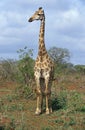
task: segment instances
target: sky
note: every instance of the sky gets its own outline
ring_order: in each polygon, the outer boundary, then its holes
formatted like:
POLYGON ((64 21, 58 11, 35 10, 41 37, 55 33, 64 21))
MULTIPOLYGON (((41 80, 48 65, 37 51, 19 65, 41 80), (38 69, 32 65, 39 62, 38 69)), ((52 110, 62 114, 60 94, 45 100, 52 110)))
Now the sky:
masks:
POLYGON ((31 23, 28 22, 28 20, 32 15, 39 7, 43 7, 45 14, 46 19, 45 24, 45 44, 48 51, 51 47, 66 48, 68 49, 71 55, 70 62, 74 64, 84 64, 85 66, 85 0, 0 0, 0 58, 4 58, 4 59, 8 58, 17 59, 19 54, 17 54, 17 50, 24 48, 26 46, 30 49, 34 49, 34 56, 36 59, 38 48, 38 41, 39 35, 40 21, 36 21, 31 23))

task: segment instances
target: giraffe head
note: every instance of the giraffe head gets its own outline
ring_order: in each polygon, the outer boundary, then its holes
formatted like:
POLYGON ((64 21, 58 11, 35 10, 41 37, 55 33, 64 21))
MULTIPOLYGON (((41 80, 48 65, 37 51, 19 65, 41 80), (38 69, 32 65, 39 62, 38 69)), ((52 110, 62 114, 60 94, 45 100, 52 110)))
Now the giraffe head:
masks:
POLYGON ((45 16, 44 17, 44 12, 41 6, 33 15, 28 21, 31 22, 35 20, 42 20, 45 16))

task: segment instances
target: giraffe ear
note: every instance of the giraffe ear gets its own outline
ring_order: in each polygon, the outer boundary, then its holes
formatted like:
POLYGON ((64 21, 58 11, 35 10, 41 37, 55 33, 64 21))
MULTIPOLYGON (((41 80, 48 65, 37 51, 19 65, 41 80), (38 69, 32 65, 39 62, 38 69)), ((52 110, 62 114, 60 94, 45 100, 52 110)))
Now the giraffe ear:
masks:
POLYGON ((39 10, 42 10, 42 7, 39 7, 39 10))

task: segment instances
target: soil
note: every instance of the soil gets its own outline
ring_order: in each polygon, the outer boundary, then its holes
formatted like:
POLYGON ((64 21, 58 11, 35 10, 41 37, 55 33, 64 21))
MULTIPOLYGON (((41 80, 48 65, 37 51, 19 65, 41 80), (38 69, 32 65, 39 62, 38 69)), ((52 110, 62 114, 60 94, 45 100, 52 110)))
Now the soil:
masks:
MULTIPOLYGON (((18 85, 17 83, 13 82, 9 82, 5 81, 7 82, 0 82, 0 105, 4 106, 3 111, 1 108, 0 113, 0 130, 5 130, 5 128, 9 128, 9 130, 45 130, 71 130, 69 129, 76 130, 84 130, 85 128, 85 118, 84 113, 77 113, 79 112, 72 113, 69 109, 70 113, 71 114, 67 115, 67 111, 66 111, 63 109, 55 111, 53 111, 53 113, 49 115, 46 115, 44 111, 41 115, 37 116, 34 114, 36 107, 36 98, 25 99, 23 98, 19 99, 15 99, 11 97, 16 94, 15 91, 18 85), (9 97, 11 98, 13 99, 9 99, 9 97), (9 108, 4 108, 7 107, 9 108), (8 95, 8 99, 7 97, 8 95)), ((61 91, 62 91, 61 83, 62 84, 63 84, 63 89, 65 89, 69 91, 75 91, 79 93, 84 95, 85 93, 85 85, 84 87, 85 82, 84 81, 80 82, 80 80, 76 80, 76 82, 65 82, 64 85, 62 82, 58 84, 59 83, 56 83, 54 84, 60 88, 56 88, 57 93, 61 91)), ((55 90, 54 88, 53 90, 55 90)), ((85 98, 84 96, 83 98, 85 98)))

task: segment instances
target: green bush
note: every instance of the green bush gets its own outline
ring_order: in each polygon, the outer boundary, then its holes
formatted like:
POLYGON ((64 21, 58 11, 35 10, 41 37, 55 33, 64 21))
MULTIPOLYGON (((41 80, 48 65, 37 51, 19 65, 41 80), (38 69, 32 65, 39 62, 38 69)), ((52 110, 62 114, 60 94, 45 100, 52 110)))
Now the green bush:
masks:
POLYGON ((67 103, 67 96, 65 92, 61 92, 58 96, 53 96, 52 99, 52 109, 55 110, 62 109, 66 107, 67 103))
POLYGON ((76 112, 85 112, 85 103, 83 99, 83 95, 82 95, 79 93, 75 91, 69 93, 68 107, 69 109, 70 107, 71 111, 76 112))
POLYGON ((34 77, 34 70, 33 72, 34 65, 34 61, 32 57, 33 55, 33 50, 31 49, 26 48, 28 47, 24 47, 24 49, 19 49, 21 50, 17 51, 19 54, 18 69, 19 71, 17 77, 17 81, 19 82, 20 86, 19 85, 18 90, 20 93, 19 93, 21 97, 22 94, 23 97, 28 98, 32 91, 32 85, 34 77))
POLYGON ((34 61, 32 57, 33 55, 33 50, 32 49, 28 49, 26 46, 24 49, 19 49, 21 50, 17 51, 19 54, 18 68, 19 70, 18 77, 17 75, 18 81, 20 81, 22 83, 26 84, 24 85, 29 85, 29 82, 32 78, 33 80, 34 74, 33 70, 34 66, 34 61))

